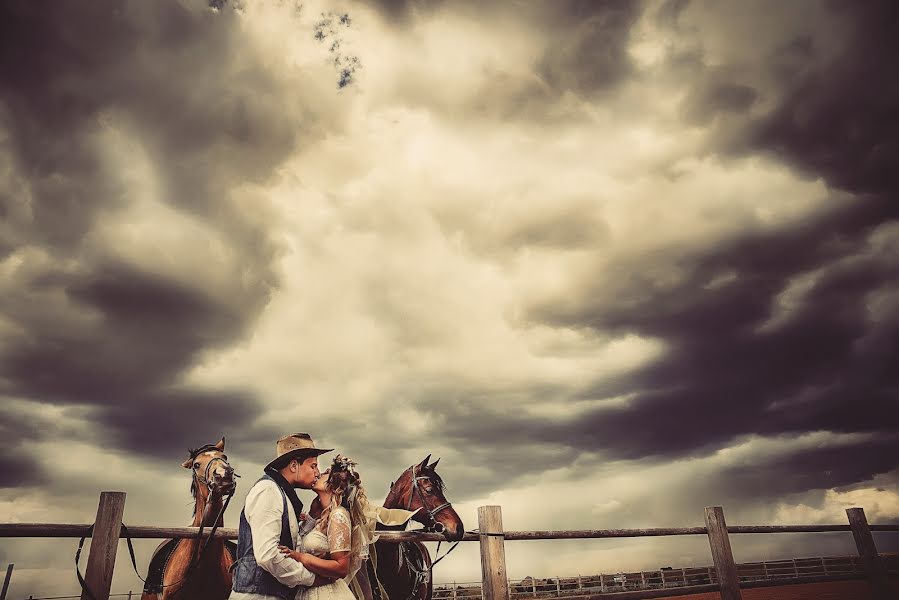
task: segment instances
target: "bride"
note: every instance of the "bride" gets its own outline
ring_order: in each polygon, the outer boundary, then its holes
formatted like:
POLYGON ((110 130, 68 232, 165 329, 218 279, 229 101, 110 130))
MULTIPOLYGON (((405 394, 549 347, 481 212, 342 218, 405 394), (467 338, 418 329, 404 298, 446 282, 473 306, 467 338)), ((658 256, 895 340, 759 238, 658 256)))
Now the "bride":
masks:
MULTIPOLYGON (((279 551, 301 563, 312 573, 336 580, 331 583, 315 587, 300 588, 296 600, 356 600, 356 596, 348 585, 369 557, 369 545, 375 541, 375 527, 377 522, 404 524, 415 512, 393 510, 387 511, 380 507, 372 507, 368 501, 354 462, 349 458, 337 455, 329 469, 323 472, 311 489, 318 495, 310 507, 310 517, 319 519, 314 528, 303 538, 297 551, 279 545, 279 551)), ((363 590, 356 590, 360 596, 370 597, 370 592, 362 594, 363 590)))

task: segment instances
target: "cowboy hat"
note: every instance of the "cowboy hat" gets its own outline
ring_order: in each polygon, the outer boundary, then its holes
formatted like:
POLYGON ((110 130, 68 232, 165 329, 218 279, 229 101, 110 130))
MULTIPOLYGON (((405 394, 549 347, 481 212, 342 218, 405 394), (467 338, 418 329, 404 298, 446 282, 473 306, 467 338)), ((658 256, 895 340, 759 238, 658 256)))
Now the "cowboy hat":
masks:
POLYGON ((331 451, 334 449, 324 449, 316 448, 310 435, 306 433, 292 433, 284 436, 277 441, 276 446, 276 457, 264 467, 267 469, 279 469, 286 465, 290 460, 295 459, 302 461, 310 457, 317 456, 331 451))

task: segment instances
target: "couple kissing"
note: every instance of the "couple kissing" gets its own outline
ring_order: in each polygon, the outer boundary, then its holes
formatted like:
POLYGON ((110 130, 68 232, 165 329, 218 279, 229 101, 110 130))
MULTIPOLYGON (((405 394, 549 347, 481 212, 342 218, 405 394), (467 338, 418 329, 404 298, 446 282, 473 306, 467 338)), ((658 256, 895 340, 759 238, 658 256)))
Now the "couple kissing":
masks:
POLYGON ((320 470, 319 457, 334 450, 316 448, 311 435, 294 432, 276 441, 276 458, 265 466, 263 475, 249 491, 239 521, 237 555, 233 568, 231 600, 353 600, 370 595, 366 568, 362 568, 369 555, 369 545, 373 543, 376 524, 402 525, 415 513, 397 509, 388 510, 370 505, 354 462, 338 454, 324 471, 320 470), (295 488, 313 490, 317 495, 306 514, 295 488))

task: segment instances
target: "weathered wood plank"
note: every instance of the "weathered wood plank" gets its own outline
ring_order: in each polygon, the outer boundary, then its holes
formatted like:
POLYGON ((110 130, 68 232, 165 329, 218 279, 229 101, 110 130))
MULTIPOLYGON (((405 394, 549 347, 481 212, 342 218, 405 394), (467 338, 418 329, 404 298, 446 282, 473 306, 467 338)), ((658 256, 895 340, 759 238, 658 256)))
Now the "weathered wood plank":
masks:
POLYGON ((101 492, 85 575, 85 582, 91 593, 85 590, 82 591, 81 600, 108 600, 113 575, 126 496, 125 492, 101 492))
POLYGON ((738 576, 728 535, 727 528, 722 507, 705 507, 705 520, 708 531, 708 537, 719 586, 721 600, 742 600, 738 576))
POLYGON ((14 568, 14 564, 10 563, 7 569, 3 586, 0 592, 0 600, 6 600, 7 593, 9 586, 11 578, 12 573, 14 568))
POLYGON ((478 517, 482 574, 482 585, 484 600, 509 600, 509 589, 505 559, 501 508, 497 506, 483 506, 478 508, 478 517))
POLYGON ((872 600, 889 600, 892 596, 886 574, 881 561, 863 509, 858 507, 846 509, 847 514, 858 551, 864 565, 864 569, 871 589, 872 600))

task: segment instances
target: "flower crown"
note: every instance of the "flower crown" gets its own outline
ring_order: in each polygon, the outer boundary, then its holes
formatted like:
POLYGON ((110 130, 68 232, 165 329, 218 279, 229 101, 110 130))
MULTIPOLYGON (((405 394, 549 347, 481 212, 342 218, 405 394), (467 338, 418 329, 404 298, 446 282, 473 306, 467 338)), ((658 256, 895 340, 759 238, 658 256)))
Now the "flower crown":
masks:
POLYGON ((330 467, 331 473, 341 472, 345 472, 349 475, 347 481, 348 487, 356 487, 361 483, 361 479, 356 469, 357 463, 348 457, 338 454, 334 458, 330 467))

